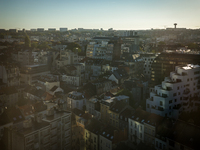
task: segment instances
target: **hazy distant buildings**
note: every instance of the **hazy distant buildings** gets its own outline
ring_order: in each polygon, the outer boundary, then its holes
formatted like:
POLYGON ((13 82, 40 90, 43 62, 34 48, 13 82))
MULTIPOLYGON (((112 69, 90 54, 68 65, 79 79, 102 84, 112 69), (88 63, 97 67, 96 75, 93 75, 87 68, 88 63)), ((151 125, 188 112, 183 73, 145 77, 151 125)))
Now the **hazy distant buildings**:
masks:
POLYGON ((30 29, 30 31, 35 32, 33 31, 37 31, 37 29, 30 29))
POLYGON ((64 32, 68 31, 68 28, 60 28, 60 32, 64 32))
POLYGON ((9 32, 12 32, 17 33, 19 31, 16 29, 9 29, 9 32))
POLYGON ((39 32, 43 32, 44 30, 44 28, 37 28, 38 33, 39 32))
POLYGON ((48 28, 48 31, 56 31, 56 28, 48 28))

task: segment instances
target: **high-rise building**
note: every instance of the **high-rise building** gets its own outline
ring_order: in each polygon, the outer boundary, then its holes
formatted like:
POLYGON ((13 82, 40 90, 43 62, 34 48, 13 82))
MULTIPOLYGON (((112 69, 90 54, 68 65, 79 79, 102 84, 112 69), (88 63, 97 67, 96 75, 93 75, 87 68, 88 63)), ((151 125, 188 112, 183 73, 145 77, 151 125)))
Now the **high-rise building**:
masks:
POLYGON ((176 66, 174 71, 170 73, 170 77, 165 77, 165 79, 162 83, 161 85, 156 85, 152 90, 150 94, 150 99, 149 97, 146 101, 146 110, 149 112, 157 114, 162 116, 166 116, 174 118, 178 118, 178 117, 183 111, 185 112, 189 112, 194 111, 198 109, 199 101, 195 100, 200 97, 200 66, 198 65, 188 65, 183 67, 179 66, 176 66))
POLYGON ((151 78, 150 87, 154 87, 155 85, 159 84, 163 81, 165 77, 169 75, 170 72, 174 70, 175 66, 181 65, 192 64, 200 64, 200 55, 190 54, 171 53, 170 53, 162 53, 156 57, 152 63, 151 68, 151 78))

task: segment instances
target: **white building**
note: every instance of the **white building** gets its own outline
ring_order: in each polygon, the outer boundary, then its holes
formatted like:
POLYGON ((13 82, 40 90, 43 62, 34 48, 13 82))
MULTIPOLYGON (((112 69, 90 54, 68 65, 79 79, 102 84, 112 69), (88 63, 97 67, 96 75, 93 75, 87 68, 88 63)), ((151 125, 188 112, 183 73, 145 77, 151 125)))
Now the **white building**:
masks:
POLYGON ((161 83, 163 84, 155 86, 153 90, 151 91, 150 96, 151 97, 146 100, 146 110, 149 112, 157 114, 163 116, 168 116, 174 118, 178 118, 179 114, 183 111, 189 112, 197 110, 198 106, 197 106, 199 102, 194 100, 196 97, 200 97, 200 66, 198 65, 193 65, 189 64, 189 65, 183 67, 177 66, 175 67, 175 71, 174 71, 170 73, 170 77, 165 77, 165 80, 161 83))
POLYGON ((79 76, 73 75, 75 76, 69 75, 62 75, 62 76, 61 80, 66 82, 67 84, 75 86, 80 86, 81 84, 81 77, 79 76))
POLYGON ((89 57, 97 59, 101 59, 112 60, 113 50, 114 44, 109 44, 108 42, 102 41, 100 42, 102 43, 94 42, 90 42, 87 46, 86 53, 86 57, 89 57))
POLYGON ((71 110, 74 108, 79 108, 77 109, 83 110, 83 108, 84 104, 86 108, 86 99, 85 99, 83 94, 79 92, 75 91, 73 91, 69 93, 67 99, 67 107, 71 110))

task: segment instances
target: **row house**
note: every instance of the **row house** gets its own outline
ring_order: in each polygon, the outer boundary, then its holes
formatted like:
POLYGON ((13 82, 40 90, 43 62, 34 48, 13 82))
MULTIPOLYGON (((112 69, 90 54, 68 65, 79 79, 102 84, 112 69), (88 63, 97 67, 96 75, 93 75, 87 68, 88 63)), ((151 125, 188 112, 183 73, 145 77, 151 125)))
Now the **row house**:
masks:
MULTIPOLYGON (((100 104, 101 120, 103 122, 107 123, 111 123, 110 118, 111 114, 113 116, 115 115, 116 117, 116 115, 113 111, 113 115, 112 112, 110 115, 110 109, 112 106, 114 104, 119 101, 121 101, 124 106, 125 104, 128 105, 129 103, 129 97, 125 96, 116 96, 118 97, 113 97, 109 99, 103 100, 101 100, 100 104)), ((117 111, 117 117, 118 115, 119 111, 118 113, 117 111)), ((116 118, 115 116, 114 118, 118 119, 118 117, 116 118)), ((117 125, 118 126, 119 121, 116 122, 118 122, 117 125)), ((114 109, 113 110, 114 112, 114 109)))
POLYGON ((93 115, 94 118, 99 119, 101 118, 100 107, 100 103, 98 99, 93 97, 91 98, 86 100, 86 109, 89 113, 93 115))
POLYGON ((69 110, 72 110, 73 108, 77 108, 81 110, 83 110, 84 106, 86 107, 86 100, 83 94, 79 92, 75 91, 71 91, 73 92, 68 93, 67 100, 67 106, 69 110))
POLYGON ((134 143, 138 144, 141 142, 151 146, 154 146, 155 142, 155 138, 157 127, 162 121, 163 119, 164 118, 158 115, 152 114, 143 110, 139 108, 134 113, 129 119, 128 117, 129 127, 129 140, 134 143))
POLYGON ((92 80, 92 84, 96 86, 96 93, 97 95, 101 95, 103 93, 110 91, 110 90, 112 87, 112 81, 107 79, 98 79, 93 81, 92 80))

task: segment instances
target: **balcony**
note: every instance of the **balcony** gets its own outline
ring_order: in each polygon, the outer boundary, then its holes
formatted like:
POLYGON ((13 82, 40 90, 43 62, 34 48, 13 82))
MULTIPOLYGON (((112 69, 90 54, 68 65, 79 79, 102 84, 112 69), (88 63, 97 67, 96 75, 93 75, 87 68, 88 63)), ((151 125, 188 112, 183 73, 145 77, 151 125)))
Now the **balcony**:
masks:
POLYGON ((175 106, 172 108, 178 110, 181 108, 181 104, 179 104, 175 106))
POLYGON ((164 111, 163 107, 158 106, 158 110, 160 111, 164 111))
POLYGON ((184 108, 185 107, 188 106, 189 103, 183 103, 184 108))

